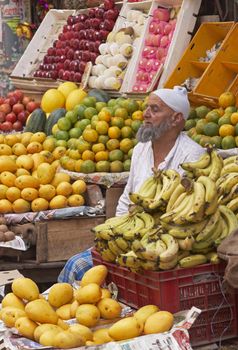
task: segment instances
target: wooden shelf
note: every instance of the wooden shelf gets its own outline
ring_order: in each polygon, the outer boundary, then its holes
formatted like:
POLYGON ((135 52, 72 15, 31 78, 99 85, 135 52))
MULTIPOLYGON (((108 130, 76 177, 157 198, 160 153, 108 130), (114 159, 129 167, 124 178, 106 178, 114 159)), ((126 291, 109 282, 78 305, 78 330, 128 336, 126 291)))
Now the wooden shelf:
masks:
POLYGON ((225 65, 225 67, 233 72, 238 73, 238 62, 223 61, 221 62, 224 67, 225 65))

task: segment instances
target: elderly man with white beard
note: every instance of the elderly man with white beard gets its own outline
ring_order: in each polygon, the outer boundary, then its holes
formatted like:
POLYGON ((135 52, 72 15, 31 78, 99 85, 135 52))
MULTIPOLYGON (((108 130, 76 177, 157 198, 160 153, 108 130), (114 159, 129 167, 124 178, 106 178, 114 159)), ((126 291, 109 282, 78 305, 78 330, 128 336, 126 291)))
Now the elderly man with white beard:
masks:
MULTIPOLYGON (((182 131, 189 113, 190 106, 187 95, 187 90, 178 86, 173 89, 160 89, 151 93, 148 100, 148 106, 144 112, 144 122, 138 132, 137 136, 139 143, 134 147, 130 172, 128 181, 124 191, 119 200, 116 212, 117 216, 122 215, 128 212, 128 207, 130 203, 129 192, 136 192, 147 178, 153 174, 153 168, 162 169, 173 169, 182 174, 183 170, 179 165, 184 162, 195 161, 204 153, 204 149, 192 140, 182 131)), ((70 258, 61 272, 58 278, 58 282, 65 282, 72 283, 76 280, 80 280, 85 272, 94 265, 92 264, 91 248, 70 258)))
POLYGON ((128 181, 124 191, 119 200, 116 212, 117 216, 125 214, 128 210, 128 206, 130 203, 129 192, 137 192, 142 184, 153 172, 152 168, 159 169, 173 169, 183 174, 183 170, 180 166, 181 163, 186 162, 195 161, 204 153, 204 149, 187 136, 182 130, 184 129, 185 121, 188 118, 190 107, 186 89, 177 86, 172 89, 160 89, 151 93, 148 100, 148 105, 144 112, 144 122, 137 134, 137 138, 139 142, 134 148, 133 153, 130 172, 128 181))

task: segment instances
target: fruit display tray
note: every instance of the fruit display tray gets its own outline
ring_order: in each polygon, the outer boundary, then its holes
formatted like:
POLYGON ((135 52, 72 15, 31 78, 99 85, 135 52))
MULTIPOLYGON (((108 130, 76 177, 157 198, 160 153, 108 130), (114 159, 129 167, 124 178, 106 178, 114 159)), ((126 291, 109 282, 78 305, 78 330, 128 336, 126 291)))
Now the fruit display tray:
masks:
MULTIPOLYGON (((218 47, 209 61, 204 61, 200 58, 206 58, 207 53, 213 47, 219 43, 223 42, 226 37, 230 32, 234 26, 234 22, 212 22, 210 23, 203 23, 200 27, 188 46, 179 62, 165 83, 163 87, 170 88, 176 85, 180 85, 190 78, 197 78, 202 79, 205 77, 209 67, 223 46, 218 47)), ((194 89, 191 89, 190 96, 191 100, 193 93, 194 89)))
POLYGON ((185 269, 179 268, 167 271, 158 272, 146 271, 142 274, 137 274, 115 264, 103 261, 99 253, 94 249, 92 252, 93 261, 94 265, 102 264, 107 265, 108 271, 107 283, 114 282, 118 288, 119 300, 132 307, 138 308, 147 304, 156 304, 163 310, 169 311, 173 313, 189 309, 193 306, 200 308, 202 312, 193 326, 189 331, 192 344, 197 345, 210 343, 223 339, 229 339, 237 336, 237 320, 238 314, 237 305, 237 301, 234 289, 225 294, 222 280, 226 264, 222 263, 217 265, 211 264, 207 264, 185 269))
MULTIPOLYGON (((178 0, 174 1, 170 0, 158 0, 153 2, 149 14, 149 18, 151 18, 153 12, 158 6, 167 8, 174 7, 180 7, 180 10, 175 29, 170 45, 166 59, 163 66, 158 70, 158 73, 148 89, 148 92, 152 90, 156 82, 160 78, 159 83, 159 87, 162 87, 165 81, 170 74, 173 69, 182 55, 188 44, 191 38, 192 33, 196 22, 196 15, 199 11, 201 3, 201 0, 194 1, 192 0, 178 0)), ((132 92, 135 81, 139 63, 144 46, 145 39, 149 33, 149 29, 150 21, 146 21, 146 27, 144 32, 143 39, 137 52, 137 55, 132 59, 127 71, 124 81, 126 81, 127 85, 123 84, 123 90, 121 87, 121 91, 126 93, 132 92)))

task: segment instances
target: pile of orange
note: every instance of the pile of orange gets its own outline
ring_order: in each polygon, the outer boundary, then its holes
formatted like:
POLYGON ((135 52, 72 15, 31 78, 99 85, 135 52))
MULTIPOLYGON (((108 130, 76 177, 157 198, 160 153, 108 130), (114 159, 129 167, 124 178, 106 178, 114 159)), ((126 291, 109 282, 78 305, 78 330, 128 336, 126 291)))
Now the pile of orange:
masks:
POLYGON ((104 102, 97 102, 94 97, 87 96, 71 111, 67 112, 64 118, 59 119, 57 123, 53 128, 53 134, 56 146, 66 147, 67 151, 60 161, 61 166, 67 170, 85 173, 102 172, 121 172, 130 170, 131 158, 133 149, 137 142, 136 138, 136 134, 143 121, 143 114, 144 104, 140 101, 136 101, 132 99, 123 99, 125 98, 111 99, 107 104, 104 102))
POLYGON ((191 138, 202 146, 209 144, 222 149, 229 149, 238 147, 238 112, 236 104, 236 98, 234 94, 230 92, 224 92, 219 98, 217 108, 211 109, 206 106, 201 106, 191 109, 189 117, 185 124, 185 129, 191 138))

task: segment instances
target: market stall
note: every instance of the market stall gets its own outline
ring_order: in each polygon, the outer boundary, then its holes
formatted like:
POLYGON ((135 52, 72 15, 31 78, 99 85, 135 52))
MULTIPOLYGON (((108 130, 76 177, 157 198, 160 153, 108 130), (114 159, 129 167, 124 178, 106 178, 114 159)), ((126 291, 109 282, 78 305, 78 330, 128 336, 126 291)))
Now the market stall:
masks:
POLYGON ((201 2, 189 0, 172 2, 168 0, 118 3, 111 0, 105 0, 102 5, 78 10, 49 10, 43 21, 12 73, 11 79, 16 89, 0 99, 0 253, 2 271, 17 269, 30 280, 15 280, 11 288, 13 293, 3 298, 0 329, 6 349, 40 349, 44 346, 67 348, 102 345, 101 349, 144 348, 150 347, 181 349, 237 337, 237 295, 233 284, 227 290, 223 281, 226 265, 218 250, 238 226, 238 180, 237 151, 238 140, 237 75, 235 43, 237 31, 235 22, 202 23, 191 40, 201 2), (192 108, 184 125, 186 134, 205 149, 199 160, 180 163, 184 176, 171 169, 153 172, 137 191, 129 193, 131 204, 126 214, 115 218, 116 206, 127 182, 134 148, 137 144, 136 135, 143 123, 143 114, 147 104, 147 94, 158 87, 172 88, 179 84, 187 89, 192 108), (58 289, 53 302, 51 291, 44 293, 42 302, 37 283, 55 284, 59 272, 70 257, 91 247, 94 268, 82 278, 91 280, 83 285, 57 284, 50 289, 58 289), (78 337, 67 329, 82 326, 89 327, 90 338, 78 337), (34 334, 36 329, 45 323, 59 328, 50 334, 34 334), (134 309, 144 310, 143 306, 150 310, 142 323, 136 321, 134 309), (42 320, 39 310, 45 302, 52 318, 42 320), (90 310, 89 323, 80 313, 87 305, 90 310), (103 302, 102 292, 110 300, 105 310, 98 305, 103 302), (104 314, 113 303, 113 317, 104 314), (16 299, 22 313, 7 308, 16 306, 16 299), (35 310, 29 310, 33 302, 39 303, 35 310), (36 294, 32 299, 28 294, 29 290, 36 294))

